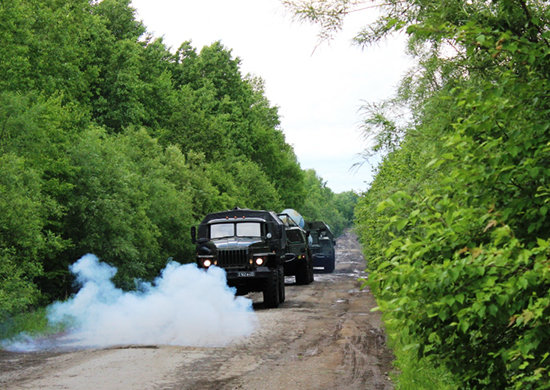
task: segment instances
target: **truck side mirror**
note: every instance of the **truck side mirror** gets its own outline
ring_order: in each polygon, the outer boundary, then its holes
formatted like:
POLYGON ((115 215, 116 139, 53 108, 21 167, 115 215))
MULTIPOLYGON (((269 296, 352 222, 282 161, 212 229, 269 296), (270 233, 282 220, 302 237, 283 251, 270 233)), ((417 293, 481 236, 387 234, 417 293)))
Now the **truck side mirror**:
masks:
POLYGON ((193 244, 196 244, 196 228, 197 227, 193 226, 191 228, 191 240, 193 244))

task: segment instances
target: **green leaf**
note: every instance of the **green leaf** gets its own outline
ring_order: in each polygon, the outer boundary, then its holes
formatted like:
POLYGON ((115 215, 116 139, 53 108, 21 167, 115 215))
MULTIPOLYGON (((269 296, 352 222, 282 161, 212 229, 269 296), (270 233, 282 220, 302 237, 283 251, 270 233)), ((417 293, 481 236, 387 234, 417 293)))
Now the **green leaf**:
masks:
POLYGON ((470 326, 469 322, 463 319, 459 322, 459 326, 462 332, 465 333, 467 332, 470 326))
POLYGON ((412 219, 416 217, 420 214, 420 210, 418 209, 416 209, 412 211, 409 216, 409 219, 412 219))
POLYGON ((437 168, 443 164, 443 160, 442 160, 438 158, 435 158, 433 159, 427 163, 426 167, 429 168, 437 168))
POLYGON ((401 219, 397 221, 395 225, 397 230, 399 231, 403 230, 406 225, 407 225, 408 221, 408 219, 401 219))
POLYGON ((548 249, 550 246, 550 240, 546 240, 539 238, 536 239, 536 240, 539 247, 544 250, 544 249, 548 249))
POLYGON ((388 198, 378 204, 376 208, 376 212, 379 213, 383 212, 385 209, 389 207, 393 207, 395 205, 394 201, 390 198, 388 198))

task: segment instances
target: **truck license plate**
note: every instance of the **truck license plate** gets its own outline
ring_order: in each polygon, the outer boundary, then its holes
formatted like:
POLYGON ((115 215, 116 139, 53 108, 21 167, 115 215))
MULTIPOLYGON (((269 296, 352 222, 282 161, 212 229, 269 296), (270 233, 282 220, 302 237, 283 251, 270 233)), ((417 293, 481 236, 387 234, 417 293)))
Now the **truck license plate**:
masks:
POLYGON ((237 276, 240 277, 253 277, 255 276, 255 272, 251 271, 240 271, 242 272, 237 272, 237 276))

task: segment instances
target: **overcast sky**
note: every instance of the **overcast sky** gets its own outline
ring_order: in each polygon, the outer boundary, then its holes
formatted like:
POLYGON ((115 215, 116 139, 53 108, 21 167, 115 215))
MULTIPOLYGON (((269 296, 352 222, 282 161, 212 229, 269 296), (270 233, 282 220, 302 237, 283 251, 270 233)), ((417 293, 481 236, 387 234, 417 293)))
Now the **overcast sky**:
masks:
POLYGON ((351 41, 354 34, 374 16, 371 11, 360 12, 347 19, 344 28, 331 42, 318 45, 318 26, 296 22, 278 0, 132 0, 132 5, 137 11, 137 16, 155 37, 163 37, 165 44, 175 51, 182 42, 189 40, 198 50, 218 40, 240 60, 242 73, 261 77, 265 81, 266 95, 272 105, 279 107, 281 126, 287 141, 293 148, 303 169, 314 169, 333 191, 338 193, 349 190, 364 191, 371 179, 371 167, 364 165, 358 169, 351 169, 354 164, 362 161, 359 155, 368 146, 360 130, 362 115, 359 108, 367 101, 377 101, 392 96, 399 81, 408 66, 408 60, 404 53, 404 43, 398 39, 365 49, 353 45, 351 41))

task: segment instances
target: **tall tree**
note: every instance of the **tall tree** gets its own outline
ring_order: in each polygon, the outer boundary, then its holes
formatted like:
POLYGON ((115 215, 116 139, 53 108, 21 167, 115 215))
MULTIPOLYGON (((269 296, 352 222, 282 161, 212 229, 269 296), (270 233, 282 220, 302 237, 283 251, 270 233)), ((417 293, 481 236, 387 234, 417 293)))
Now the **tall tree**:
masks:
POLYGON ((118 267, 117 284, 133 289, 135 278, 154 278, 170 256, 180 262, 193 261, 193 248, 189 238, 189 228, 207 213, 236 206, 273 209, 299 207, 305 194, 303 173, 291 146, 286 143, 279 122, 277 109, 266 99, 261 80, 241 75, 240 60, 219 42, 197 51, 187 42, 173 55, 160 40, 148 35, 142 23, 137 21, 129 0, 15 0, 0 2, 0 36, 4 43, 0 49, 0 188, 0 316, 23 310, 42 302, 66 297, 73 289, 67 266, 86 252, 94 252, 103 260, 118 267))

